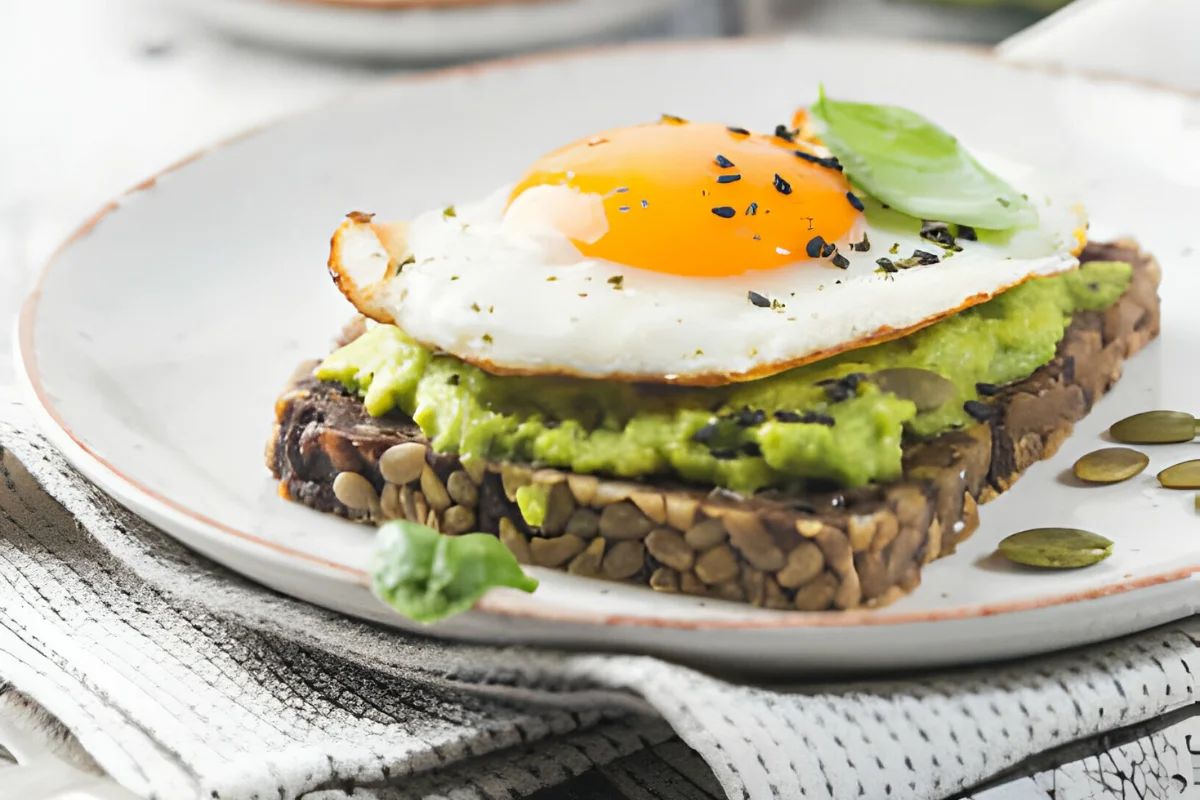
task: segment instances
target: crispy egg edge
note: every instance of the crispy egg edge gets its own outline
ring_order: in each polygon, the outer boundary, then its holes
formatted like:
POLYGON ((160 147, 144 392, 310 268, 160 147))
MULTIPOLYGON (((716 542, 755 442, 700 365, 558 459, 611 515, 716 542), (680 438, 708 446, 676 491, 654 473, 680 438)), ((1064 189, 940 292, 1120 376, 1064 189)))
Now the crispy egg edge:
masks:
MULTIPOLYGON (((396 268, 407 255, 407 222, 379 223, 371 221, 372 216, 353 211, 332 235, 328 269, 338 290, 366 317, 385 324, 397 324, 393 316, 377 302, 376 296, 385 280, 396 274, 396 268), (359 246, 361 242, 350 239, 368 233, 374 238, 372 266, 367 269, 349 267, 345 255, 349 246, 359 246)), ((659 374, 619 373, 596 375, 559 368, 544 370, 506 367, 484 358, 452 355, 497 376, 552 376, 631 383, 649 383, 684 386, 712 387, 761 379, 843 353, 903 337, 991 299, 1032 279, 1070 271, 1078 265, 1053 273, 1031 275, 990 292, 980 292, 969 297, 956 307, 901 328, 883 326, 850 342, 793 359, 766 364, 741 372, 678 373, 669 378, 659 374)), ((1087 221, 1073 232, 1078 246, 1071 249, 1072 255, 1078 256, 1087 241, 1087 221)), ((413 336, 419 344, 439 353, 442 348, 413 336)))

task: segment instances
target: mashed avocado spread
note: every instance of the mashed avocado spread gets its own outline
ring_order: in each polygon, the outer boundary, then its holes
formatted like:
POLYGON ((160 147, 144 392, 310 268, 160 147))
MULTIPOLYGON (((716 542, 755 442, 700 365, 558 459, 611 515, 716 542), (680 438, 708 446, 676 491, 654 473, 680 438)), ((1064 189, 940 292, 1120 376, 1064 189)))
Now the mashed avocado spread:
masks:
POLYGON ((1073 313, 1109 307, 1129 287, 1131 266, 1121 262, 1090 262, 1066 274, 1029 281, 997 297, 900 339, 849 352, 767 378, 712 388, 617 383, 558 377, 499 377, 447 355, 435 355, 392 325, 379 325, 329 356, 316 371, 318 379, 338 382, 362 396, 368 413, 378 417, 396 409, 412 417, 438 450, 468 459, 511 460, 621 477, 669 476, 744 492, 820 478, 851 486, 900 478, 902 435, 930 435, 971 422, 962 404, 977 397, 976 383, 1005 384, 1021 380, 1052 359, 1073 313), (960 395, 937 410, 918 414, 913 403, 884 392, 868 381, 820 382, 891 367, 914 367, 934 371, 953 381, 960 395))

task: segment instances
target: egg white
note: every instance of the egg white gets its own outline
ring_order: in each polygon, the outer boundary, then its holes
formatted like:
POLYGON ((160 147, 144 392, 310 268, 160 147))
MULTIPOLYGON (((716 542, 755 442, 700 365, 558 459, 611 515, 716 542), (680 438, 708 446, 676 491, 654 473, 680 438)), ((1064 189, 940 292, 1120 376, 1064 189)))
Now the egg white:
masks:
POLYGON ((987 158, 987 165, 1030 197, 1039 211, 1039 224, 1001 241, 957 241, 962 250, 949 258, 941 247, 920 237, 914 225, 900 231, 878 206, 868 206, 868 213, 838 248, 850 266, 840 270, 828 260, 803 260, 781 268, 722 278, 695 278, 654 272, 583 256, 568 239, 544 221, 551 208, 573 203, 571 215, 602 235, 605 222, 598 201, 563 187, 545 187, 525 203, 524 194, 505 215, 509 186, 478 203, 457 206, 452 217, 440 209, 421 214, 400 234, 382 226, 348 219, 335 236, 330 267, 344 292, 369 316, 398 325, 419 342, 495 372, 522 374, 565 374, 592 378, 712 384, 767 375, 806 361, 896 335, 982 301, 1036 276, 1051 275, 1077 267, 1078 233, 1087 226, 1081 205, 1046 185, 1030 170, 987 158), (939 263, 881 274, 877 258, 907 258, 917 249, 939 255, 939 263), (866 253, 849 248, 866 233, 872 246, 866 253), (767 308, 750 302, 750 291, 774 302, 767 308))

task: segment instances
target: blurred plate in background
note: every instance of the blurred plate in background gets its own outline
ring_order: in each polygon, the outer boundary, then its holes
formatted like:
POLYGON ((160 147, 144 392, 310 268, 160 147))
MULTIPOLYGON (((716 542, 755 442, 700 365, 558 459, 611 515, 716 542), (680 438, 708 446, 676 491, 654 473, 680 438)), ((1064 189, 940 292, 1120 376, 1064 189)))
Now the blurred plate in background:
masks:
POLYGON ((1035 23, 1066 0, 737 0, 745 30, 750 33, 765 34, 785 29, 820 34, 893 39, 900 38, 994 44, 1035 23))
MULTIPOLYGON (((201 21, 229 35, 282 47, 342 58, 413 62, 461 60, 641 34, 662 34, 677 15, 697 23, 696 13, 716 21, 721 0, 166 0, 201 21)), ((690 33, 711 35, 720 31, 697 26, 690 33)))

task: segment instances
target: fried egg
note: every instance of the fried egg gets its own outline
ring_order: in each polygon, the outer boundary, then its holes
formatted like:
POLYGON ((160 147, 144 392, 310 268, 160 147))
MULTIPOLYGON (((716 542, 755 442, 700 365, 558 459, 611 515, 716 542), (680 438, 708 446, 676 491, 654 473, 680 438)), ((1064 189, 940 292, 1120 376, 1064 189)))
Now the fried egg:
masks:
POLYGON ((1074 269, 1087 225, 1081 206, 1024 167, 976 154, 986 166, 1030 198, 1040 215, 1037 227, 999 233, 925 224, 856 194, 835 160, 820 145, 718 125, 664 118, 663 122, 610 130, 560 148, 537 161, 513 183, 476 202, 429 211, 406 223, 376 223, 370 214, 352 213, 333 236, 329 267, 341 291, 369 318, 399 326, 420 343, 498 374, 559 374, 598 379, 714 385, 763 377, 834 354, 903 335, 988 299, 1027 280, 1074 269))

